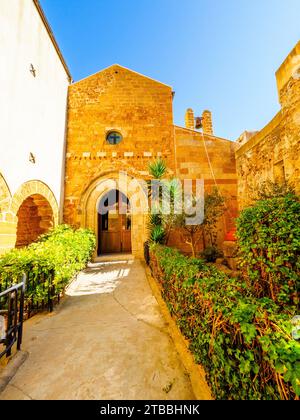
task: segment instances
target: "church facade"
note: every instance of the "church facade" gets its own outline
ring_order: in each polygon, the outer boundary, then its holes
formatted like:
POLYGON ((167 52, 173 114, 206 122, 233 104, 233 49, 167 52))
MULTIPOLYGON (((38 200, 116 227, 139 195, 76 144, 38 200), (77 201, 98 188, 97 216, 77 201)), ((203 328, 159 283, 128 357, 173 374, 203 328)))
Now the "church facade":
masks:
MULTIPOLYGON (((142 183, 149 180, 148 164, 161 157, 167 165, 169 178, 192 181, 203 180, 206 192, 216 187, 226 199, 226 211, 218 226, 218 244, 221 248, 224 240, 231 238, 239 203, 241 207, 245 206, 250 183, 256 189, 260 178, 265 178, 264 150, 269 157, 267 174, 275 179, 276 173, 288 173, 296 182, 299 177, 299 78, 295 77, 295 56, 299 58, 299 43, 277 73, 282 108, 279 114, 261 133, 245 136, 243 144, 218 137, 214 134, 212 113, 205 109, 198 118, 190 108, 185 113, 185 126, 175 126, 173 119, 174 88, 116 64, 80 81, 73 83, 70 73, 38 0, 10 0, 0 11, 0 34, 3 41, 1 54, 6 60, 0 71, 4 87, 0 100, 0 139, 3 152, 0 157, 0 254, 14 247, 22 247, 36 240, 38 236, 59 223, 67 223, 75 227, 88 227, 96 233, 98 243, 97 254, 116 252, 131 252, 138 257, 143 256, 143 244, 147 240, 148 198, 142 183), (100 210, 114 190, 118 197, 114 207, 119 206, 117 214, 103 215, 100 210), (123 204, 127 208, 123 215, 119 210, 123 204)), ((177 247, 185 252, 189 250, 178 230, 173 230, 169 239, 169 245, 177 247)))
MULTIPOLYGON (((140 181, 149 179, 148 165, 157 158, 163 159, 169 169, 169 176, 184 180, 204 180, 206 190, 215 185, 228 199, 228 209, 222 224, 219 228, 219 242, 223 241, 225 235, 230 229, 237 212, 236 206, 237 184, 235 161, 235 143, 213 136, 210 111, 204 111, 202 119, 203 130, 200 132, 195 130, 195 121, 192 110, 188 110, 186 116, 186 127, 175 126, 173 120, 173 91, 171 87, 118 65, 112 66, 70 86, 68 102, 67 143, 64 214, 64 221, 72 225, 92 228, 100 242, 101 236, 101 228, 98 215, 98 207, 104 194, 108 194, 114 182, 117 190, 127 194, 131 203, 133 194, 136 202, 132 210, 132 220, 130 224, 132 251, 134 255, 141 256, 143 252, 143 244, 147 239, 147 198, 140 185, 140 181)), ((118 241, 113 237, 121 237, 124 227, 113 220, 106 234, 114 242, 118 241)), ((181 237, 173 232, 170 240, 173 245, 185 250, 181 237)), ((116 242, 116 249, 120 251, 120 244, 116 242)), ((108 243, 108 250, 113 251, 108 243)))

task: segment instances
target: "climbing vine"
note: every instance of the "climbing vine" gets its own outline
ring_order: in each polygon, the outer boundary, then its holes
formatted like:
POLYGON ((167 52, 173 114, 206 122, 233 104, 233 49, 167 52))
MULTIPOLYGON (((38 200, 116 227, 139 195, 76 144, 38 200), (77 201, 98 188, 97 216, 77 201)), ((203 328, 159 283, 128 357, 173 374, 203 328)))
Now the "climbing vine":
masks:
POLYGON ((292 193, 287 193, 286 195, 269 197, 258 201, 251 207, 244 210, 237 221, 237 235, 240 253, 241 268, 248 285, 257 297, 269 297, 278 304, 283 306, 287 304, 299 305, 300 271, 300 199, 292 193))

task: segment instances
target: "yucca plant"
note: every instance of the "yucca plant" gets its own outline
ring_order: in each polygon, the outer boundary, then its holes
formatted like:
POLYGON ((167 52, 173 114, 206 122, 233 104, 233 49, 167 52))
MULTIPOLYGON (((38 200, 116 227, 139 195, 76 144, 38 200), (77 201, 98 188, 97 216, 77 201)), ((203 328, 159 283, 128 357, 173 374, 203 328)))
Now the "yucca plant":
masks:
POLYGON ((158 243, 163 244, 165 239, 166 234, 164 229, 162 225, 162 218, 161 214, 150 214, 149 217, 148 222, 149 238, 149 242, 152 243, 158 243))
POLYGON ((167 169, 166 163, 160 158, 149 164, 149 173, 154 179, 159 180, 163 178, 166 175, 167 169))
POLYGON ((159 237, 159 244, 162 240, 167 244, 176 217, 175 213, 182 198, 182 193, 180 181, 173 179, 169 180, 164 178, 167 173, 167 164, 160 158, 149 164, 149 174, 154 180, 154 187, 149 180, 149 199, 151 200, 152 212, 149 216, 148 226, 150 234, 150 241, 157 242, 155 238, 159 237), (154 234, 153 230, 157 228, 154 234), (157 182, 156 188, 155 186, 155 182, 157 182), (163 231, 165 235, 161 235, 163 231))
POLYGON ((166 234, 164 228, 160 225, 156 225, 152 230, 150 234, 150 243, 154 243, 163 244, 165 243, 165 238, 166 234))
POLYGON ((155 182, 161 183, 163 178, 167 172, 167 168, 166 163, 160 158, 150 163, 148 168, 152 181, 148 181, 149 195, 149 200, 151 200, 152 211, 149 215, 148 225, 149 235, 149 242, 156 243, 164 243, 165 237, 165 233, 164 229, 162 225, 162 216, 160 208, 162 197, 162 192, 159 184, 156 192, 153 188, 153 178, 155 182))
POLYGON ((147 226, 149 231, 153 231, 151 230, 156 226, 161 226, 162 224, 162 216, 159 214, 150 214, 149 217, 148 221, 148 225, 147 226))

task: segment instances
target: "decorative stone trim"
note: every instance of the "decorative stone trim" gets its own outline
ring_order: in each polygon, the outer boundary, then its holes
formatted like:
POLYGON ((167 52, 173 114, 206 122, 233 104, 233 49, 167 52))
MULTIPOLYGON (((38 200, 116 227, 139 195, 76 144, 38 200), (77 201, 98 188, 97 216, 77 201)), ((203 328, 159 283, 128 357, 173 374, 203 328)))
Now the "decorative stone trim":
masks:
POLYGON ((85 152, 82 154, 83 158, 90 158, 91 157, 91 153, 89 152, 85 152))
POLYGON ((144 157, 152 157, 152 153, 150 152, 144 152, 144 157))
POLYGON ((98 158, 105 158, 107 155, 107 153, 105 152, 98 152, 97 155, 98 158))
POLYGON ((59 210, 58 206, 57 201, 53 193, 47 185, 40 181, 34 180, 35 181, 30 181, 23 184, 21 186, 14 195, 12 199, 11 206, 11 211, 16 215, 20 207, 25 200, 32 195, 38 194, 44 197, 49 203, 53 211, 54 225, 57 225, 59 220, 59 210))
POLYGON ((132 152, 124 152, 124 157, 133 157, 134 155, 134 153, 132 152))

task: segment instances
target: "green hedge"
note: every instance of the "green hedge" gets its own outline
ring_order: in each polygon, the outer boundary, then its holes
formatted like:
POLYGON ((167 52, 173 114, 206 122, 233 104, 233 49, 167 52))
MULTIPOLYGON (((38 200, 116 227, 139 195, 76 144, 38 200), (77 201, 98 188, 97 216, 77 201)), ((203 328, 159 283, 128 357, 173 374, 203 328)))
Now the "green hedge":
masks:
POLYGON ((31 299, 33 303, 38 303, 43 301, 48 298, 48 291, 49 281, 52 281, 52 274, 54 274, 54 280, 55 290, 57 294, 63 291, 66 286, 76 273, 85 267, 87 263, 90 259, 95 248, 96 242, 94 234, 91 231, 82 229, 75 230, 66 225, 61 225, 40 237, 38 241, 25 248, 19 249, 15 249, 2 256, 0 260, 0 285, 4 288, 11 284, 19 282, 23 272, 27 274, 27 283, 26 298, 31 299))
POLYGON ((269 297, 282 307, 288 304, 299 305, 300 275, 300 202, 298 197, 290 193, 282 197, 275 197, 258 201, 251 207, 243 210, 237 222, 237 233, 241 264, 244 276, 249 286, 257 297, 269 297))
POLYGON ((214 396, 218 399, 293 399, 300 394, 300 343, 292 339, 291 334, 292 327, 291 320, 295 314, 291 308, 283 312, 271 299, 265 298, 259 299, 250 294, 248 286, 239 280, 229 278, 212 266, 207 266, 203 261, 185 257, 175 250, 154 244, 151 248, 151 267, 154 275, 161 283, 165 300, 171 313, 175 318, 182 332, 190 342, 190 348, 194 355, 196 361, 204 367, 214 396))

